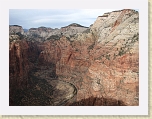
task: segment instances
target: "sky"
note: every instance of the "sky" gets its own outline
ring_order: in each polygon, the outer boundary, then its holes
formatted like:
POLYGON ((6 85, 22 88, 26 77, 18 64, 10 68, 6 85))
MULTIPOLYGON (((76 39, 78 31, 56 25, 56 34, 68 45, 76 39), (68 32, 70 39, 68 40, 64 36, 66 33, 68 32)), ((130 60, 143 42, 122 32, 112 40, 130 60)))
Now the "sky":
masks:
POLYGON ((77 23, 83 26, 87 26, 88 27, 92 24, 93 24, 97 17, 102 15, 107 12, 111 12, 117 10, 115 9, 10 9, 9 12, 9 25, 19 25, 23 27, 23 29, 36 28, 43 26, 45 27, 56 28, 60 28, 68 25, 72 23, 77 23))

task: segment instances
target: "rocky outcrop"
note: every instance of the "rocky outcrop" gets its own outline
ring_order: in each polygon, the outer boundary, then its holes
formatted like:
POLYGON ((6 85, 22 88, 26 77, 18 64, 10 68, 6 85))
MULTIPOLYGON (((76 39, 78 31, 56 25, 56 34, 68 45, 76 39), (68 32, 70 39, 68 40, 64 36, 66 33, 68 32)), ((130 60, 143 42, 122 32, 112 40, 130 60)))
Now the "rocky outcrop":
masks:
MULTIPOLYGON (((72 95, 73 98, 71 98, 64 102, 64 96, 60 101, 60 98, 56 99, 52 95, 51 100, 53 101, 57 100, 64 105, 131 105, 139 105, 139 37, 139 15, 137 11, 127 9, 106 13, 102 16, 98 16, 97 20, 88 28, 82 26, 77 24, 72 24, 68 26, 64 27, 60 29, 49 29, 45 28, 31 29, 29 30, 30 34, 38 34, 40 41, 35 39, 39 38, 36 36, 28 36, 28 39, 33 38, 34 40, 30 41, 20 41, 20 45, 23 44, 28 47, 24 47, 25 51, 21 48, 17 51, 13 49, 13 43, 15 47, 18 43, 16 42, 11 42, 10 55, 14 55, 10 59, 11 65, 10 63, 10 67, 14 67, 18 64, 24 63, 26 61, 24 65, 34 67, 32 68, 26 68, 25 70, 29 69, 28 72, 23 75, 23 69, 17 70, 15 71, 19 73, 14 76, 24 76, 35 77, 39 78, 40 82, 43 82, 43 80, 53 80, 55 84, 64 85, 67 85, 60 82, 63 81, 69 83, 75 87, 76 93, 69 91, 63 95, 68 96, 72 95), (19 61, 17 59, 14 59, 15 56, 20 58, 19 61), (28 54, 24 55, 27 51, 28 54)), ((54 89, 58 96, 57 89, 58 88, 54 88, 54 89)), ((31 82, 35 79, 29 78, 31 82)), ((50 105, 53 103, 46 103, 46 105, 50 105)), ((36 87, 36 83, 32 84, 36 87)), ((21 65, 22 68, 26 66, 21 65)), ((40 86, 38 82, 37 81, 37 85, 40 86)))
POLYGON ((34 40, 40 39, 38 41, 44 40, 45 36, 46 38, 50 32, 53 32, 53 29, 52 28, 40 27, 38 28, 30 28, 25 34, 29 36, 30 37, 34 38, 34 40))
POLYGON ((65 36, 69 37, 74 35, 78 33, 81 33, 87 29, 89 28, 87 27, 85 27, 75 23, 69 25, 68 26, 62 27, 59 29, 55 28, 55 29, 43 27, 35 28, 30 28, 28 32, 26 33, 25 34, 30 37, 35 41, 41 41, 54 39, 58 39, 64 35, 65 36))
POLYGON ((10 25, 9 28, 9 34, 16 35, 14 34, 19 33, 23 34, 24 32, 24 31, 22 27, 23 26, 15 25, 10 25))
POLYGON ((79 24, 73 23, 67 26, 63 27, 62 26, 59 32, 63 35, 69 37, 74 35, 78 33, 81 33, 88 29, 88 27, 82 26, 79 24))

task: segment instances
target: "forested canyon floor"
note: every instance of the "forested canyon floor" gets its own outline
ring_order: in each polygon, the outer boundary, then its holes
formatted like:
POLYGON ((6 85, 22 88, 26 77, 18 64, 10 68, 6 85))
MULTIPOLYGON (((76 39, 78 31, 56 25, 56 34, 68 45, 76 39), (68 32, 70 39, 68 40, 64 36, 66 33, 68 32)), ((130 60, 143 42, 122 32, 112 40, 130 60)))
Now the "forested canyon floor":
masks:
POLYGON ((123 10, 110 12, 98 17, 94 23, 89 27, 85 27, 75 23, 68 26, 57 29, 42 27, 28 29, 30 31, 24 32, 21 26, 13 25, 15 26, 10 26, 9 43, 9 105, 15 105, 33 106, 37 105, 41 106, 45 105, 50 106, 68 105, 87 106, 87 105, 92 106, 98 105, 105 106, 134 106, 139 105, 139 14, 136 10, 125 9, 123 10))

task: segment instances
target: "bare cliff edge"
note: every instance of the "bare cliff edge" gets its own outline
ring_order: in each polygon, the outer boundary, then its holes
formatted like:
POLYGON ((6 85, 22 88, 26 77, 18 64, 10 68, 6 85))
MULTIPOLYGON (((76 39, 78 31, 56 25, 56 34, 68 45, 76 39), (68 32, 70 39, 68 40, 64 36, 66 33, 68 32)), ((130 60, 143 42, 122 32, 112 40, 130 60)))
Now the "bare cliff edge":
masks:
POLYGON ((98 16, 95 22, 88 28, 75 23, 59 29, 45 28, 47 27, 31 28, 25 33, 21 26, 10 26, 10 34, 9 38, 10 42, 9 47, 9 99, 10 105, 79 105, 83 106, 92 105, 108 105, 106 106, 115 105, 127 105, 132 106, 139 105, 139 13, 136 11, 128 9, 106 13, 102 16, 98 16))

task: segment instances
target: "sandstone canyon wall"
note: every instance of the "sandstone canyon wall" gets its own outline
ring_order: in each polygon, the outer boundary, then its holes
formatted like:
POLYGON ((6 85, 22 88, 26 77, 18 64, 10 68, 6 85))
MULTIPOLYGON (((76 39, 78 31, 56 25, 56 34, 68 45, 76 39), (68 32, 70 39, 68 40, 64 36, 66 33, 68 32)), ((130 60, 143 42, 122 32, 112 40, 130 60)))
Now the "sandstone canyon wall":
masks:
MULTIPOLYGON (((43 27, 37 28, 31 28, 27 33, 23 33, 22 30, 18 31, 22 34, 10 34, 9 68, 10 98, 10 105, 85 105, 108 105, 106 106, 115 105, 128 105, 130 106, 139 105, 139 13, 136 11, 128 9, 110 12, 98 17, 94 23, 89 28, 76 24, 72 24, 68 26, 57 29, 47 28, 43 27)), ((10 30, 12 31, 11 25, 10 30)))

